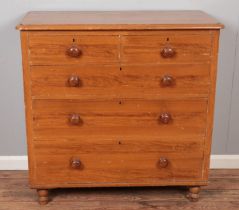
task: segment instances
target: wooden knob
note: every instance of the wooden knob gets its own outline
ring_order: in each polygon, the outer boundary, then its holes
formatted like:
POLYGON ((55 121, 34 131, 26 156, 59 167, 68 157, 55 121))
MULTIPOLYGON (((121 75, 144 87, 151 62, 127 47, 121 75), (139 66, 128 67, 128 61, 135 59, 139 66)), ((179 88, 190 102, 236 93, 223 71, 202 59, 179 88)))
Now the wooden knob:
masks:
POLYGON ((162 122, 164 124, 168 124, 172 119, 171 114, 169 113, 162 113, 160 116, 160 122, 162 122))
POLYGON ((72 158, 70 162, 70 166, 74 169, 80 169, 82 165, 82 164, 79 158, 74 158, 76 157, 72 158))
POLYGON ((77 114, 74 114, 70 115, 70 116, 69 120, 72 125, 78 125, 82 123, 82 121, 79 115, 77 114))
POLYGON ((175 82, 173 77, 168 75, 166 75, 162 77, 161 81, 161 85, 164 87, 172 86, 174 83, 175 82))
POLYGON ((72 87, 79 87, 80 85, 80 80, 78 76, 73 75, 69 77, 68 82, 69 86, 72 87))
POLYGON ((73 57, 79 57, 82 53, 82 52, 78 46, 73 45, 74 46, 70 46, 72 47, 68 48, 66 52, 68 56, 73 57))
POLYGON ((176 53, 174 49, 173 48, 168 46, 168 47, 163 48, 161 51, 161 56, 164 58, 170 58, 174 57, 176 53))
POLYGON ((160 168, 166 168, 168 165, 168 159, 164 157, 161 157, 159 161, 159 164, 160 168))

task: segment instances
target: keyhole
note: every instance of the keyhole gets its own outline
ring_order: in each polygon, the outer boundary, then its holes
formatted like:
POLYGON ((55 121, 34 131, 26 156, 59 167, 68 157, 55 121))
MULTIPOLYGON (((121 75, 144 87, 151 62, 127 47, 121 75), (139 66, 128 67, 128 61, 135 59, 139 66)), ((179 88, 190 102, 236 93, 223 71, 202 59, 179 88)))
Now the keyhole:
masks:
POLYGON ((74 37, 72 41, 75 42, 76 41, 74 37))
POLYGON ((169 38, 167 38, 167 41, 169 41, 169 38))
POLYGON ((118 141, 118 144, 121 145, 122 144, 121 141, 118 141))
POLYGON ((120 67, 120 71, 122 71, 122 67, 120 67))
POLYGON ((122 101, 119 101, 120 106, 122 103, 122 101))

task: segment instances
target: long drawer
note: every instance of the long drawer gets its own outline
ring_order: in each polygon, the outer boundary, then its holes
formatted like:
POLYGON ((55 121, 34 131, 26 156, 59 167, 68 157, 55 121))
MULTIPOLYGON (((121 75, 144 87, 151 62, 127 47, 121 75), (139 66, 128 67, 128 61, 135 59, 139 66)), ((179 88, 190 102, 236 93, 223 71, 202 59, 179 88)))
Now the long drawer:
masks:
MULTIPOLYGON (((154 152, 148 151, 146 147, 143 151, 137 152, 133 150, 127 152, 111 150, 107 150, 104 152, 95 151, 89 152, 84 151, 80 146, 68 144, 69 145, 51 142, 47 144, 40 142, 35 142, 35 167, 37 168, 35 176, 38 185, 44 184, 51 186, 65 186, 70 185, 85 186, 93 184, 97 186, 103 186, 115 183, 131 185, 144 185, 161 184, 167 181, 171 182, 171 185, 175 184, 175 181, 196 181, 202 179, 203 150, 188 150, 185 153, 173 151, 169 152, 160 150, 154 152)), ((92 147, 98 148, 93 143, 92 147)), ((157 147, 158 149, 160 146, 160 142, 157 147)), ((119 149, 122 145, 118 145, 119 149)))
POLYGON ((139 98, 150 97, 152 98, 174 96, 180 97, 185 96, 195 96, 207 97, 209 93, 210 79, 210 64, 202 64, 174 65, 167 64, 165 65, 123 65, 120 67, 117 65, 90 65, 72 66, 68 67, 64 66, 35 66, 31 67, 32 90, 32 96, 35 98, 90 98, 107 98, 122 97, 139 98))
POLYGON ((119 137, 123 135, 129 136, 136 135, 166 136, 183 137, 192 136, 204 136, 206 131, 207 99, 179 100, 146 100, 116 99, 114 100, 93 100, 89 101, 77 100, 33 100, 33 122, 34 136, 39 137, 76 136, 86 137, 87 138, 92 135, 99 136, 106 134, 110 136, 119 137))

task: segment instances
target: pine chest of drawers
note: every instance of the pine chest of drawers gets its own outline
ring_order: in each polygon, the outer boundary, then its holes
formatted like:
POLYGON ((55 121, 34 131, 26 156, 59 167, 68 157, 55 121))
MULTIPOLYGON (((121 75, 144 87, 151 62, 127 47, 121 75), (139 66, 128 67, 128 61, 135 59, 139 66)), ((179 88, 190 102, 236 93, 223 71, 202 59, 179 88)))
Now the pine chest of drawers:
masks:
POLYGON ((30 186, 38 191, 40 204, 46 204, 48 200, 48 189, 68 187, 150 186, 184 185, 189 187, 188 199, 197 200, 200 186, 207 185, 212 132, 219 34, 220 30, 223 26, 201 11, 155 11, 153 12, 29 12, 18 28, 21 32, 28 147, 30 186))

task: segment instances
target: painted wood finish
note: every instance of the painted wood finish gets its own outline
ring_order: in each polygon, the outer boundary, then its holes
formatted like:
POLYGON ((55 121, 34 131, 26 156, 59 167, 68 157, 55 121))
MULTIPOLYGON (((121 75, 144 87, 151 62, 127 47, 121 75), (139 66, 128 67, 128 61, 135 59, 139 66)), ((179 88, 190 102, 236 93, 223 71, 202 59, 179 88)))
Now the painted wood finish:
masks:
POLYGON ((106 134, 116 136, 122 136, 126 135, 137 136, 141 135, 148 136, 173 136, 176 138, 179 136, 200 136, 204 137, 206 134, 206 122, 207 118, 206 114, 207 108, 207 100, 187 100, 189 101, 173 100, 133 100, 120 99, 118 100, 105 101, 57 100, 34 100, 32 105, 33 109, 33 128, 35 136, 44 136, 55 137, 63 135, 64 136, 85 136, 86 139, 89 135, 99 135, 106 134), (77 125, 70 122, 71 114, 76 114, 81 118, 81 122, 77 125), (171 115, 171 119, 168 123, 164 123, 161 118, 161 114, 169 113, 171 115))
POLYGON ((129 152, 125 153, 121 152, 113 152, 109 151, 104 153, 93 152, 89 153, 82 153, 79 149, 75 152, 70 148, 67 153, 63 153, 56 147, 57 155, 46 147, 37 150, 36 157, 36 166, 38 169, 36 173, 35 182, 31 183, 37 186, 44 186, 48 188, 54 188, 59 186, 63 187, 72 186, 76 187, 97 186, 115 186, 113 184, 125 186, 137 186, 164 185, 167 183, 171 183, 171 185, 177 185, 177 182, 186 184, 187 180, 190 180, 191 182, 206 183, 202 178, 202 165, 203 151, 191 152, 183 156, 179 155, 182 153, 152 152, 148 153, 142 152, 129 152), (78 167, 72 167, 72 158, 78 159, 82 164, 78 167), (161 165, 160 158, 166 158, 169 163, 166 165, 161 165))
POLYGON ((31 66, 32 94, 32 98, 37 99, 62 99, 76 99, 86 99, 125 98, 143 98, 147 97, 152 99, 170 97, 205 97, 209 96, 210 78, 210 64, 204 63, 206 64, 161 64, 139 65, 80 65, 67 67, 67 66, 31 66), (76 86, 69 85, 69 80, 73 77, 77 77, 78 83, 76 86), (162 80, 165 80, 166 77, 171 77, 172 83, 165 85, 162 80))
POLYGON ((91 63, 101 64, 114 63, 118 63, 119 55, 118 56, 119 48, 119 37, 115 35, 89 35, 71 33, 65 35, 61 33, 49 33, 43 34, 40 32, 29 33, 29 43, 30 65, 67 65, 91 63), (74 47, 79 51, 79 55, 77 56, 69 53, 69 49, 74 47))
POLYGON ((207 14, 201 11, 121 11, 95 12, 97 11, 89 12, 66 12, 46 12, 40 11, 42 12, 29 12, 19 25, 16 27, 20 30, 143 30, 186 29, 219 29, 223 27, 219 22, 207 14))
POLYGON ((18 27, 21 31, 24 75, 27 131, 29 160, 30 186, 38 190, 40 204, 46 204, 48 200, 48 189, 66 187, 135 186, 152 186, 181 185, 191 186, 187 197, 194 202, 198 199, 200 185, 207 185, 211 140, 215 92, 219 29, 223 26, 201 12, 184 12, 139 12, 115 13, 80 13, 43 12, 29 13, 18 27), (98 23, 102 16, 113 17, 106 22, 98 23), (73 17, 82 17, 77 22, 73 17), (71 16, 63 21, 66 14, 71 16), (192 17, 189 22, 188 16, 192 17))
POLYGON ((172 64, 177 63, 205 63, 210 60, 211 52, 211 40, 212 38, 210 33, 202 31, 196 33, 191 31, 181 32, 175 34, 175 30, 167 33, 163 32, 162 34, 158 33, 157 35, 132 35, 122 36, 121 41, 122 41, 121 48, 122 59, 122 63, 138 63, 136 64, 147 63, 145 64, 158 63, 163 64, 168 63, 172 64))
POLYGON ((142 33, 129 32, 126 34, 122 33, 108 34, 103 35, 91 33, 59 32, 52 33, 40 32, 33 32, 29 33, 29 42, 30 64, 33 65, 55 65, 66 64, 64 65, 98 63, 96 64, 119 63, 128 63, 132 64, 151 63, 155 64, 162 63, 204 63, 210 60, 211 52, 211 34, 207 31, 198 31, 200 32, 191 31, 179 32, 175 37, 175 30, 167 33, 163 32, 153 33, 146 33, 139 35, 142 33), (170 60, 162 53, 169 48, 172 48, 173 52, 170 60), (78 50, 78 55, 76 56, 69 54, 69 50, 73 47, 78 50))

